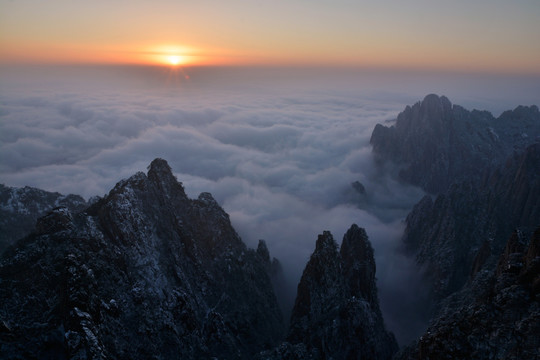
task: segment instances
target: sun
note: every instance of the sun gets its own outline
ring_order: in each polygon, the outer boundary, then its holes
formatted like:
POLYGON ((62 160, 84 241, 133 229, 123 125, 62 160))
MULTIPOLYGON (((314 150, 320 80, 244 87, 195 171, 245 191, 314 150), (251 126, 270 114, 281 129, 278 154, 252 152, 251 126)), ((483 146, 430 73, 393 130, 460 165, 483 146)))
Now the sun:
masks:
POLYGON ((180 65, 183 61, 183 60, 182 56, 178 55, 171 55, 167 57, 167 60, 170 65, 175 66, 180 65))

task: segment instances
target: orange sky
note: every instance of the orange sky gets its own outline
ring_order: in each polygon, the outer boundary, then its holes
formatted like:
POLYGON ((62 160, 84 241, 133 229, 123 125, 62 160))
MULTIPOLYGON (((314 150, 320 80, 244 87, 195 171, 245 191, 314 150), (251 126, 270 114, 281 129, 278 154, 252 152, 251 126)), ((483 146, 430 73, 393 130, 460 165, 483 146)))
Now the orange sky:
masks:
POLYGON ((186 3, 170 0, 95 1, 85 2, 66 0, 33 1, 28 0, 0 0, 0 61, 4 63, 116 63, 149 64, 167 63, 169 56, 180 56, 184 65, 296 65, 365 66, 529 73, 540 74, 540 0, 503 1, 497 0, 456 1, 443 3, 424 0, 397 1, 309 0, 274 1, 232 0, 228 1, 208 0, 186 3))

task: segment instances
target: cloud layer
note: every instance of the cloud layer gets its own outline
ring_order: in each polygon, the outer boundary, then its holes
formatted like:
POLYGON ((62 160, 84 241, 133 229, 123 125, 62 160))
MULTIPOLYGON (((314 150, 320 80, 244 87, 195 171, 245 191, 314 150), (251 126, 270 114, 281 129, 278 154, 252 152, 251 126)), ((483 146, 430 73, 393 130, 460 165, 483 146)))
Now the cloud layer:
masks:
POLYGON ((370 73, 333 73, 266 70, 192 70, 187 81, 184 74, 159 70, 86 68, 48 71, 38 70, 8 77, 1 87, 0 120, 0 182, 10 186, 30 185, 52 191, 81 194, 86 197, 105 194, 118 181, 146 168, 152 159, 159 157, 166 159, 190 196, 195 198, 201 191, 210 191, 230 215, 233 224, 248 246, 254 247, 260 237, 266 240, 272 254, 281 260, 294 288, 314 246, 317 234, 329 229, 339 242, 352 222, 366 228, 375 249, 383 311, 390 315, 386 320, 403 342, 411 329, 400 313, 417 312, 414 297, 396 304, 391 299, 404 297, 411 291, 400 284, 407 283, 417 290, 422 287, 410 261, 398 252, 403 218, 422 194, 419 190, 396 183, 373 168, 369 138, 375 124, 392 120, 408 104, 416 102, 429 92, 430 83, 412 85, 402 92, 396 82, 370 73), (358 196, 351 189, 351 182, 359 180, 367 188, 368 200, 361 209, 358 196))

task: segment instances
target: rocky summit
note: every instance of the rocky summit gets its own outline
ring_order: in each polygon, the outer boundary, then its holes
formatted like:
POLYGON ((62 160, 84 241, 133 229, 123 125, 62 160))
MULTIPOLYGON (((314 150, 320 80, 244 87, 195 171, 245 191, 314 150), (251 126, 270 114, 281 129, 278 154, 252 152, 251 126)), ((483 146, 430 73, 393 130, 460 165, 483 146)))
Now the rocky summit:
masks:
POLYGON ((283 320, 269 278, 268 254, 248 249, 232 227, 228 216, 208 192, 195 199, 189 199, 164 159, 156 159, 151 163, 147 175, 141 172, 117 184, 109 194, 82 212, 74 213, 65 207, 58 207, 38 221, 34 232, 6 251, 0 261, 0 359, 210 359, 249 359, 262 349, 270 348, 280 341, 284 330, 283 320))
POLYGON ((340 249, 330 232, 325 231, 318 237, 315 250, 306 266, 299 283, 296 301, 293 309, 287 341, 273 351, 264 353, 260 359, 390 359, 397 350, 397 344, 393 335, 386 331, 379 306, 375 276, 376 269, 372 248, 364 229, 353 224, 344 236, 340 249))
POLYGON ((467 110, 458 105, 454 105, 445 97, 432 94, 412 106, 408 106, 398 116, 394 125, 387 127, 379 124, 375 127, 370 140, 375 158, 380 163, 391 162, 399 166, 399 176, 402 180, 421 187, 428 192, 437 194, 448 189, 453 183, 464 180, 479 179, 485 170, 504 161, 507 157, 526 148, 540 140, 540 112, 537 106, 520 106, 512 111, 506 111, 497 118, 487 111, 467 110))

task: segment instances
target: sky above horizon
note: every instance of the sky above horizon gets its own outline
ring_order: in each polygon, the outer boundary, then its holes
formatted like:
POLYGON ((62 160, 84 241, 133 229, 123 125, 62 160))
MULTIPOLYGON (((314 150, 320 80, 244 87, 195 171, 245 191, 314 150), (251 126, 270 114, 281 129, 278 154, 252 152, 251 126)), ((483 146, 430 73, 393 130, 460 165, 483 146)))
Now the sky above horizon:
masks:
POLYGON ((40 1, 20 0, 0 0, 0 62, 5 64, 40 63, 139 64, 220 65, 275 65, 380 67, 540 74, 540 2, 536 0, 521 0, 517 1, 489 0, 438 2, 424 0, 402 1, 299 0, 266 2, 242 0, 221 1, 201 0, 196 2, 160 1, 105 1, 79 2, 63 0, 40 1))

